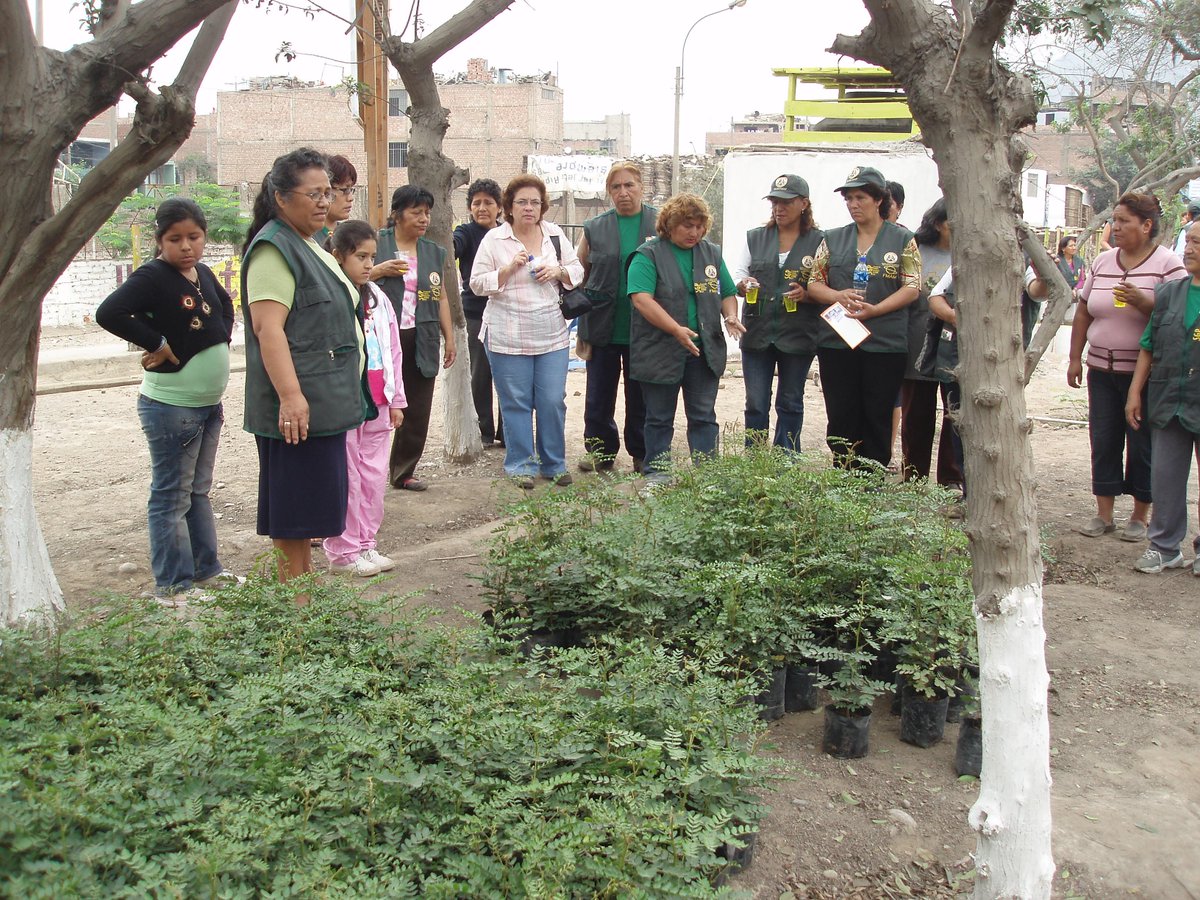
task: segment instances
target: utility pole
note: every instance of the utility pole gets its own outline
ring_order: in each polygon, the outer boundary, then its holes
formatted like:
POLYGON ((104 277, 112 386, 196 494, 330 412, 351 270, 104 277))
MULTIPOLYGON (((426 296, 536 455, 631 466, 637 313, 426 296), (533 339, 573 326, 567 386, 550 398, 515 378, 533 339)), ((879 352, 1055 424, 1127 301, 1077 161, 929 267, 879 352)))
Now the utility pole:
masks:
POLYGON ((358 32, 356 36, 357 66, 359 87, 359 109, 364 131, 364 146, 367 162, 367 192, 365 202, 367 219, 375 229, 382 228, 386 222, 389 199, 388 135, 389 107, 388 60, 384 53, 382 42, 389 14, 387 0, 359 0, 358 32))

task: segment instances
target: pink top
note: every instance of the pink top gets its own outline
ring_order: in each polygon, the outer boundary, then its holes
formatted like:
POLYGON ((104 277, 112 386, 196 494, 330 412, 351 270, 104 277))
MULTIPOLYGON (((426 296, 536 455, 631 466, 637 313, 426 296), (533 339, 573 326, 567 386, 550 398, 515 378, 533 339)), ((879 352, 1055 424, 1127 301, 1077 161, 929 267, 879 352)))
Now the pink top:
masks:
POLYGON ((1116 307, 1112 288, 1123 280, 1152 296, 1157 285, 1187 276, 1179 256, 1164 247, 1156 246, 1153 252, 1135 269, 1124 271, 1119 265, 1117 248, 1102 252, 1093 263, 1081 292, 1092 320, 1088 329, 1086 362, 1089 367, 1112 372, 1132 373, 1138 356, 1141 338, 1150 318, 1130 305, 1116 307))

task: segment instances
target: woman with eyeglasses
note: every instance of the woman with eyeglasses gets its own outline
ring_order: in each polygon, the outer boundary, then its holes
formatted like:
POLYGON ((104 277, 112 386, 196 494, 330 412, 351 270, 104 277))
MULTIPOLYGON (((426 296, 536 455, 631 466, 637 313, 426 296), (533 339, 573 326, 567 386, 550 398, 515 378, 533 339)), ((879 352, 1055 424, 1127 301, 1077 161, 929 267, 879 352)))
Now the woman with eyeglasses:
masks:
POLYGON ((565 465, 565 392, 568 363, 569 328, 560 308, 560 289, 581 284, 584 270, 572 245, 558 226, 542 219, 549 206, 545 183, 535 175, 521 174, 510 181, 501 196, 505 223, 487 232, 477 251, 470 281, 472 292, 488 298, 480 337, 488 356, 505 427, 505 472, 523 489, 532 491, 537 474, 563 487, 573 481, 565 465))
POLYGON ((338 224, 350 219, 356 194, 357 170, 349 159, 342 155, 329 156, 328 164, 333 195, 326 214, 325 225, 314 237, 318 244, 329 249, 326 245, 338 224))
POLYGON ((364 385, 364 338, 357 303, 358 292, 333 257, 313 239, 325 225, 333 198, 326 156, 306 147, 276 159, 255 200, 252 221, 243 251, 242 291, 246 330, 246 376, 245 429, 255 435, 259 454, 258 533, 270 536, 281 556, 278 575, 285 581, 312 571, 311 538, 339 536, 344 530, 347 504, 346 434, 376 412, 364 385))
POLYGON ((395 430, 389 462, 389 480, 394 488, 413 491, 425 491, 428 485, 414 476, 425 447, 438 369, 451 367, 456 359, 456 345, 451 317, 442 282, 447 250, 425 237, 435 199, 427 189, 407 184, 394 191, 388 225, 379 231, 375 261, 371 276, 391 302, 399 324, 399 336, 402 349, 402 381, 408 404, 403 424, 395 430))

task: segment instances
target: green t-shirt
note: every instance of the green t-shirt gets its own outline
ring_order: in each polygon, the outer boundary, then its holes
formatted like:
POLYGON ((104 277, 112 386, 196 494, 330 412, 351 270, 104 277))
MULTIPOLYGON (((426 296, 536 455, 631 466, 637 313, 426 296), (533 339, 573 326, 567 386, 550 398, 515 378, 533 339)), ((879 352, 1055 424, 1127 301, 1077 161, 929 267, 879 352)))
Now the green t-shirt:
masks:
MULTIPOLYGON (((653 296, 657 286, 657 275, 653 261, 647 255, 637 254, 633 258, 628 271, 627 294, 640 293, 647 293, 653 296)), ((684 248, 668 243, 677 260, 684 282, 688 290, 688 327, 694 332, 699 332, 699 324, 693 278, 693 249, 684 248)), ((723 298, 735 295, 736 288, 722 259, 719 272, 720 296, 723 298)))
MULTIPOLYGON (((1194 283, 1189 285, 1185 311, 1185 321, 1190 329, 1195 326, 1200 315, 1200 287, 1194 283)), ((1147 351, 1153 351, 1152 324, 1148 324, 1140 341, 1140 346, 1147 351)), ((1190 334, 1185 336, 1185 349, 1192 339, 1190 334)))
POLYGON ((640 246, 644 239, 641 230, 641 211, 628 217, 617 214, 619 234, 621 268, 619 278, 618 291, 614 307, 613 329, 610 343, 617 345, 628 345, 630 341, 630 328, 631 304, 627 287, 625 266, 629 256, 640 246))
MULTIPOLYGON (((295 289, 295 279, 281 251, 272 243, 263 240, 253 250, 254 263, 247 276, 247 302, 253 303, 265 300, 274 300, 291 310, 295 289)), ((308 239, 309 246, 346 286, 351 297, 358 298, 359 291, 345 274, 333 256, 315 243, 312 239, 308 239)), ((360 357, 365 361, 365 341, 361 326, 356 326, 360 357)))
POLYGON ((221 342, 205 349, 194 355, 178 372, 165 373, 148 370, 144 372, 140 393, 150 399, 176 407, 193 408, 215 405, 221 401, 229 380, 230 366, 229 343, 221 342))

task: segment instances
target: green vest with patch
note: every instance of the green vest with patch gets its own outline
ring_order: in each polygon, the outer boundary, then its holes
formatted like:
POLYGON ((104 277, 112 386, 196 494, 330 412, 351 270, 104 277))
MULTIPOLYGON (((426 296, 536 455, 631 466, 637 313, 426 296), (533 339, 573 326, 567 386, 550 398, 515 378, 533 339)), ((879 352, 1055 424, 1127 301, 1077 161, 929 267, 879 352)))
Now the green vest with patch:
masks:
MULTIPOLYGON (((695 290, 700 349, 710 369, 719 377, 724 373, 727 353, 721 309, 720 280, 721 253, 719 246, 702 239, 693 249, 693 286, 695 290)), ((682 382, 685 364, 689 355, 674 336, 649 323, 638 311, 635 304, 631 319, 630 350, 630 374, 634 380, 660 384, 678 384, 682 382)), ((643 244, 634 252, 648 257, 654 262, 657 278, 654 298, 678 324, 688 326, 689 292, 676 257, 668 241, 656 238, 643 244)))
POLYGON ((1164 429, 1176 415, 1181 426, 1189 432, 1200 434, 1200 322, 1190 324, 1186 320, 1187 297, 1191 279, 1187 277, 1156 286, 1154 309, 1151 316, 1153 348, 1153 361, 1148 383, 1148 403, 1147 418, 1153 428, 1164 429))
POLYGON ((814 256, 825 234, 815 227, 796 240, 781 267, 778 261, 778 230, 771 225, 753 229, 746 234, 750 255, 749 274, 758 281, 760 287, 757 304, 742 304, 742 321, 747 330, 740 342, 741 349, 755 351, 767 350, 772 344, 782 352, 793 354, 816 354, 821 306, 811 303, 799 303, 795 312, 786 312, 783 303, 783 294, 790 290, 790 283, 795 282, 807 287, 811 274, 814 256))
MULTIPOLYGON (((614 321, 615 305, 622 272, 628 262, 621 257, 619 225, 615 208, 587 220, 583 225, 588 247, 588 275, 584 288, 593 301, 593 309, 579 318, 578 335, 595 346, 606 346, 611 343, 614 321)), ((641 211, 640 233, 648 240, 655 235, 658 210, 643 204, 641 211)))
MULTIPOLYGON (((913 238, 912 233, 888 221, 884 221, 874 243, 865 256, 870 276, 864 301, 874 306, 901 289, 900 264, 904 249, 913 238)), ((827 283, 830 288, 837 291, 853 289, 853 274, 859 255, 857 248, 857 226, 852 224, 826 232, 825 239, 829 252, 827 283)), ((871 334, 857 349, 867 352, 908 353, 908 308, 903 307, 882 316, 862 321, 871 334)), ((847 349, 847 344, 826 323, 821 330, 820 347, 835 349, 847 349)))
MULTIPOLYGON (((425 378, 435 378, 440 370, 442 358, 441 349, 440 305, 443 297, 443 276, 446 250, 429 239, 422 237, 417 240, 417 301, 415 309, 416 347, 415 365, 425 378)), ((376 285, 391 299, 397 322, 401 321, 405 284, 404 277, 387 277, 379 280, 376 285)), ((394 259, 397 249, 393 228, 380 229, 375 264, 394 259)))
MULTIPOLYGON (((366 389, 364 367, 359 349, 356 302, 338 276, 311 250, 304 239, 288 225, 274 218, 260 230, 245 253, 241 274, 242 297, 248 297, 247 283, 255 246, 264 241, 278 248, 296 281, 293 301, 284 325, 294 370, 310 412, 309 435, 316 436, 333 435, 356 429, 375 409, 366 389)), ((246 358, 244 430, 266 438, 283 439, 279 429, 279 398, 266 371, 252 321, 252 303, 244 302, 246 358)))

